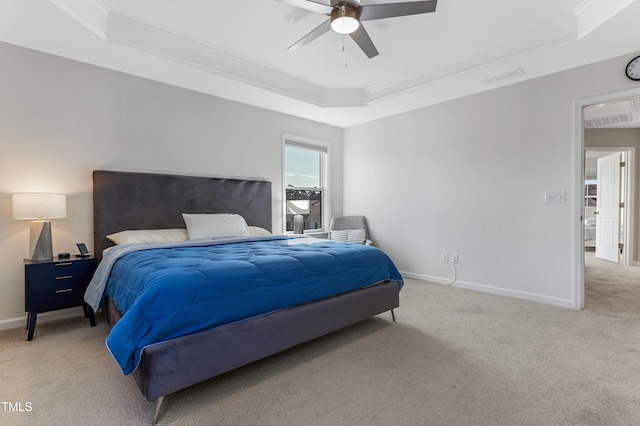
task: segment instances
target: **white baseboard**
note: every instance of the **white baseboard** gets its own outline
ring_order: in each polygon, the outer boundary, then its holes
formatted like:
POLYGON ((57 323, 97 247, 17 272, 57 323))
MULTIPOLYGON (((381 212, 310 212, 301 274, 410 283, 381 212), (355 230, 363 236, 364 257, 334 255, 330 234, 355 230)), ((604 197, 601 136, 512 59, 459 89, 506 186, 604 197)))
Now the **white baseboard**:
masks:
POLYGON ((502 288, 467 282, 457 280, 451 284, 453 277, 449 279, 446 278, 430 276, 403 271, 400 271, 401 275, 410 278, 443 284, 450 284, 455 287, 462 288, 519 299, 544 303, 566 308, 575 309, 573 301, 568 299, 562 299, 538 294, 502 288))
MULTIPOLYGON (((41 323, 74 317, 82 315, 85 316, 82 307, 73 307, 75 308, 64 309, 50 312, 40 313, 37 316, 36 327, 41 323)), ((24 317, 13 318, 0 321, 0 330, 5 330, 17 328, 26 328, 27 315, 23 316, 24 317)))

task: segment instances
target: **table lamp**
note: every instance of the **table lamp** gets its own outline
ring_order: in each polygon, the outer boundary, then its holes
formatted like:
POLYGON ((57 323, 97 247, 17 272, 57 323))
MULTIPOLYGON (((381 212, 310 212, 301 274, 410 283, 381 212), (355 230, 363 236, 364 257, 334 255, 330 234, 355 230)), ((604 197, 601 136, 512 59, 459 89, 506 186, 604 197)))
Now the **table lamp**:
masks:
POLYGON ((310 212, 310 200, 287 200, 287 205, 288 213, 294 215, 294 221, 293 228, 294 234, 302 234, 304 229, 304 214, 308 215, 310 212))
POLYGON ((36 261, 53 260, 53 255, 51 228, 51 223, 48 219, 57 219, 66 217, 66 196, 62 194, 36 193, 20 193, 12 195, 13 219, 31 219, 30 229, 29 260, 36 261))

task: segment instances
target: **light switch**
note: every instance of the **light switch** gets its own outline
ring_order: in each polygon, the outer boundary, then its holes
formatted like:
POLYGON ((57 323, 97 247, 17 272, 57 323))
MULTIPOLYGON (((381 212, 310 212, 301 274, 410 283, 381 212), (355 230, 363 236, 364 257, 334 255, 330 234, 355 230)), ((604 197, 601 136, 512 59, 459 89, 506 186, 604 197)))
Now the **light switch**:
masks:
POLYGON ((544 195, 545 195, 544 199, 545 203, 562 203, 566 202, 566 191, 562 190, 553 190, 549 191, 545 191, 544 195))

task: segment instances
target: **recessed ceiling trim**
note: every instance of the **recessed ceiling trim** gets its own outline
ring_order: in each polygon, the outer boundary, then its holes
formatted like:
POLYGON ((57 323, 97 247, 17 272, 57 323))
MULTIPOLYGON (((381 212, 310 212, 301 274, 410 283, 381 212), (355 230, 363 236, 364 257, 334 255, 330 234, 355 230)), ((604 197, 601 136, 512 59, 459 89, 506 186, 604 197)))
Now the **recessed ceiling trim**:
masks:
POLYGON ((100 0, 88 0, 83 7, 70 0, 49 0, 85 27, 107 41, 121 44, 148 52, 209 73, 273 92, 321 107, 360 107, 399 96, 409 91, 432 84, 459 72, 478 58, 484 57, 488 58, 483 65, 521 51, 524 45, 529 50, 556 42, 566 36, 560 25, 542 28, 537 26, 465 53, 414 71, 366 88, 326 88, 299 78, 237 57, 175 34, 109 10, 100 0), (544 37, 541 45, 539 36, 544 37))
MULTIPOLYGON (((487 75, 492 76, 501 71, 489 72, 490 65, 518 55, 575 41, 579 33, 583 35, 598 27, 633 2, 635 0, 586 0, 573 11, 578 20, 567 26, 567 17, 542 25, 533 25, 465 52, 367 87, 323 87, 313 82, 277 69, 246 60, 168 31, 112 11, 99 0, 49 0, 52 4, 103 40, 135 48, 176 63, 245 85, 265 90, 319 107, 361 107, 400 97, 418 89, 424 89, 473 70, 487 69, 487 75)), ((515 63, 507 69, 518 69, 522 64, 515 63)), ((494 83, 503 84, 500 80, 494 83)))
POLYGON ((337 88, 335 89, 324 89, 322 105, 325 107, 343 107, 347 106, 356 107, 362 107, 367 105, 369 101, 369 96, 365 89, 357 88, 337 88))
MULTIPOLYGON (((498 40, 494 40, 477 48, 468 50, 460 54, 451 56, 444 60, 436 62, 428 66, 372 86, 367 89, 370 96, 369 101, 378 100, 389 97, 396 93, 414 89, 437 82, 459 73, 481 68, 493 63, 515 55, 547 48, 576 40, 576 28, 567 31, 566 23, 557 21, 543 26, 537 25, 521 29, 518 33, 511 34, 498 40)), ((519 65, 512 68, 519 69, 519 65)))
POLYGON ((106 5, 99 0, 86 0, 82 1, 66 0, 49 0, 50 2, 104 41, 106 38, 106 21, 111 11, 106 5))
POLYGON ((219 76, 256 87, 269 90, 289 97, 317 105, 322 105, 321 101, 325 92, 320 86, 245 60, 166 31, 143 23, 112 11, 109 17, 106 30, 107 41, 121 44, 136 48, 207 72, 219 76))
POLYGON ((578 35, 579 39, 584 37, 608 21, 637 0, 586 0, 573 10, 577 19, 578 25, 578 35))

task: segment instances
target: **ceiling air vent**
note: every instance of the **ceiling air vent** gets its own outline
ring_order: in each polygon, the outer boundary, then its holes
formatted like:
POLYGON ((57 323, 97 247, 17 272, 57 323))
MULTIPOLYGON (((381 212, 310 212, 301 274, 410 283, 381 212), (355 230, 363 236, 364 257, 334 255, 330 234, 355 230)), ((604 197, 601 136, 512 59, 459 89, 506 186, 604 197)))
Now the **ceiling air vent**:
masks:
POLYGON ((520 67, 518 69, 501 74, 481 80, 482 83, 486 85, 502 82, 526 74, 520 67))
POLYGON ((585 128, 595 128, 612 125, 630 122, 633 119, 632 114, 623 114, 607 117, 602 117, 584 120, 585 128))

